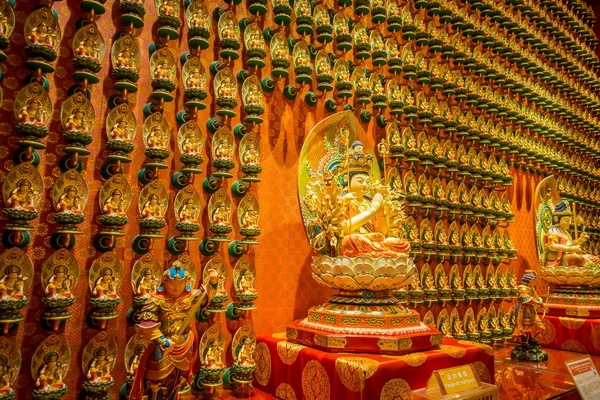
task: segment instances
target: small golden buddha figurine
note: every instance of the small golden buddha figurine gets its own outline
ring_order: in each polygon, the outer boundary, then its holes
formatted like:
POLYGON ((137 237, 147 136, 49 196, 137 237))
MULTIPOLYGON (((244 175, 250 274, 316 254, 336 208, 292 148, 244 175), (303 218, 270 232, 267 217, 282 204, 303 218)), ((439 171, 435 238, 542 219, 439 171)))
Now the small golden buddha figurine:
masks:
POLYGON ((40 194, 32 190, 32 184, 28 179, 23 179, 17 182, 17 187, 11 191, 7 204, 11 208, 17 209, 32 210, 36 210, 35 204, 37 203, 37 199, 40 194))
POLYGON ((10 265, 5 268, 4 275, 0 279, 0 285, 2 289, 2 294, 0 297, 0 302, 23 299, 25 298, 24 289, 25 281, 29 277, 21 275, 21 269, 16 265, 10 265))
POLYGON ((230 211, 228 207, 224 204, 218 204, 213 213, 213 219, 214 225, 221 226, 231 226, 230 219, 230 211))
POLYGON ((230 98, 236 97, 235 96, 235 88, 231 81, 231 79, 228 75, 224 75, 222 79, 218 88, 218 93, 219 97, 230 98))
POLYGON ((118 119, 111 129, 109 135, 109 139, 114 140, 118 140, 122 141, 131 142, 132 130, 129 126, 127 120, 120 118, 122 119, 118 119))
POLYGON ((149 148, 165 148, 166 146, 163 133, 160 127, 158 126, 154 126, 151 130, 147 137, 147 143, 149 148))
POLYGON ((222 359, 223 347, 213 342, 208 348, 205 354, 203 362, 205 368, 210 369, 216 369, 221 370, 224 366, 222 359))
POLYGON ((136 68, 132 53, 128 50, 124 50, 118 54, 116 63, 117 67, 135 70, 136 68))
POLYGON ((111 376, 111 372, 114 365, 115 361, 112 357, 107 356, 106 349, 102 348, 98 348, 95 353, 88 367, 86 375, 88 381, 95 383, 102 382, 107 382, 113 380, 113 377, 111 376))
POLYGON ((252 294, 256 293, 256 289, 254 287, 254 277, 252 273, 248 271, 245 271, 241 276, 239 279, 239 285, 242 294, 252 294))
POLYGON ((434 280, 431 274, 427 274, 424 280, 424 285, 423 285, 425 290, 436 290, 434 280))
POLYGON ((27 38, 30 43, 35 44, 40 44, 49 47, 54 47, 54 39, 51 31, 49 27, 43 22, 39 26, 32 28, 30 34, 27 38))
POLYGON ((162 208, 159 199, 158 195, 152 194, 148 199, 148 201, 144 204, 141 215, 142 219, 164 219, 162 208))
POLYGON ((80 42, 75 51, 77 56, 84 56, 89 57, 95 59, 99 59, 99 50, 97 46, 95 46, 93 39, 87 37, 84 41, 80 42))
POLYGON ((465 334, 462 321, 461 322, 460 318, 456 318, 453 323, 452 330, 453 336, 456 337, 460 336, 464 336, 465 334))
POLYGON ((59 201, 59 212, 64 213, 69 213, 80 214, 83 212, 82 207, 82 203, 81 198, 78 194, 78 190, 75 186, 69 185, 64 189, 64 193, 60 196, 59 201))
POLYGON ((74 109, 71 115, 68 117, 66 125, 68 131, 78 131, 86 133, 90 133, 89 132, 86 126, 86 117, 84 112, 80 109, 74 109))
POLYGON ((104 203, 103 210, 102 210, 104 215, 112 215, 123 216, 125 215, 124 208, 124 201, 122 198, 122 192, 118 189, 114 189, 104 203))
POLYGON ((38 390, 46 392, 58 391, 65 386, 63 379, 67 369, 68 369, 68 365, 63 364, 59 359, 58 353, 49 353, 44 357, 44 361, 37 374, 37 378, 35 383, 38 390))
POLYGON ((245 367, 250 367, 255 365, 254 355, 255 347, 255 342, 249 338, 245 338, 242 343, 240 350, 239 350, 237 362, 240 366, 245 367))
POLYGON ((203 88, 206 86, 206 81, 202 74, 201 75, 199 71, 192 71, 189 76, 188 76, 186 81, 187 85, 187 87, 192 89, 203 88))
POLYGON ((68 298, 73 297, 71 290, 73 279, 68 273, 68 268, 63 265, 58 265, 54 270, 54 274, 50 278, 45 288, 46 297, 53 299, 64 298, 68 298))
POLYGON ((119 297, 117 293, 117 284, 119 279, 113 276, 113 272, 110 268, 106 268, 100 273, 100 277, 96 280, 92 294, 96 298, 101 300, 106 299, 115 298, 119 297))
POLYGON ((142 271, 142 275, 139 279, 135 288, 135 295, 143 298, 147 298, 156 290, 158 283, 158 278, 154 277, 152 273, 152 270, 148 268, 142 271))
POLYGON ((18 122, 42 126, 46 124, 47 112, 42 109, 42 104, 36 99, 30 99, 26 104, 21 110, 18 116, 18 122))
POLYGON ((258 228, 258 215, 255 209, 250 205, 250 206, 245 209, 242 214, 241 219, 242 224, 243 228, 248 229, 254 229, 258 228))
POLYGON ((180 208, 178 213, 179 217, 181 223, 197 223, 196 212, 197 208, 195 203, 191 199, 187 199, 184 203, 180 208))
POLYGON ((224 159, 231 160, 232 158, 232 154, 231 147, 229 143, 226 139, 221 139, 218 144, 215 150, 215 154, 218 159, 224 159))

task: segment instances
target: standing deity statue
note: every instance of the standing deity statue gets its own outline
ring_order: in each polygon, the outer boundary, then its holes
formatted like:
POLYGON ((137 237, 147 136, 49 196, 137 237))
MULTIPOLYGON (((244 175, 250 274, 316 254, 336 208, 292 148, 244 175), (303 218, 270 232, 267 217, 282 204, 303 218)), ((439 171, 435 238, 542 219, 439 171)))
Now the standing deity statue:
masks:
POLYGON ((204 305, 206 298, 205 288, 191 289, 187 272, 177 260, 169 269, 164 272, 161 283, 148 299, 139 311, 140 322, 136 327, 137 332, 151 341, 148 345, 139 362, 129 400, 156 399, 171 400, 178 399, 181 393, 188 393, 193 378, 192 365, 197 351, 195 347, 195 336, 193 327, 195 311, 204 305), (160 392, 163 397, 158 397, 160 392))
POLYGON ((530 361, 537 362, 546 360, 548 356, 535 339, 537 332, 545 329, 542 321, 537 313, 538 308, 544 308, 543 300, 537 293, 531 282, 537 278, 536 273, 531 270, 526 270, 518 287, 518 304, 515 310, 517 325, 516 334, 520 335, 521 341, 520 346, 514 348, 511 354, 511 358, 524 361, 530 361))

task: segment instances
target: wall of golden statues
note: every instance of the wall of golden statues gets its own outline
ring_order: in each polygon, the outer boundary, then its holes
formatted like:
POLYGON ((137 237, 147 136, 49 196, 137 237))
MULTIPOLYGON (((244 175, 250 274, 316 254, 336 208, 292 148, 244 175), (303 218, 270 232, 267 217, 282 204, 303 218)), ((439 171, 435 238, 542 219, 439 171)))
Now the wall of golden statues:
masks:
MULTIPOLYGON (((558 175, 560 194, 575 203, 590 235, 585 251, 600 254, 599 99, 593 13, 582 1, 537 2, 524 0, 478 1, 327 0, 322 2, 276 0, 156 2, 126 0, 53 2, 19 1, 1 3, 0 36, 3 92, 0 152, 4 226, 0 259, 0 318, 3 367, 2 394, 15 388, 26 399, 34 386, 39 394, 102 390, 115 396, 131 374, 144 343, 135 333, 136 312, 173 263, 186 271, 189 286, 206 285, 209 305, 196 314, 201 358, 217 377, 228 367, 240 366, 240 347, 257 334, 277 332, 328 296, 310 277, 310 252, 299 211, 297 185, 298 159, 304 136, 325 116, 344 109, 354 111, 377 151, 386 185, 405 192, 406 229, 396 233, 410 240, 420 279, 397 295, 449 336, 499 343, 512 335, 511 312, 518 276, 538 264, 533 221, 533 190, 544 174, 558 175), (203 356, 218 352, 209 362, 203 356)), ((199 384, 220 384, 217 378, 199 384)))

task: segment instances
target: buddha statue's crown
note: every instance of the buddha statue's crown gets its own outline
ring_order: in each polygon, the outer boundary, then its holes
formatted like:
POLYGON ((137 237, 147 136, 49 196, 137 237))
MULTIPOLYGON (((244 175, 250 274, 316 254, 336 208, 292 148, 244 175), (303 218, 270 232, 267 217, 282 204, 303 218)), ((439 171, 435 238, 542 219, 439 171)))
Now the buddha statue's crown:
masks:
POLYGON ((572 215, 572 214, 569 202, 566 200, 561 200, 554 208, 553 213, 551 213, 555 216, 561 216, 572 215))
POLYGON ((358 172, 369 173, 371 170, 373 162, 373 158, 371 154, 365 153, 363 150, 363 144, 359 141, 354 141, 350 147, 347 152, 347 156, 342 161, 342 166, 341 173, 347 173, 358 172))

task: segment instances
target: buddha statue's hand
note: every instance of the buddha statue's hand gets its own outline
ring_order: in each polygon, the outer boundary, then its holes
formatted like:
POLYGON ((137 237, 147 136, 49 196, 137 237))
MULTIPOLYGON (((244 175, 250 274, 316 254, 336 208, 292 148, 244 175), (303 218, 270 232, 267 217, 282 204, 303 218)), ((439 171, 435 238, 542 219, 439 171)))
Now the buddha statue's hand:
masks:
POLYGON ((367 238, 375 242, 381 242, 385 240, 385 236, 381 233, 377 232, 372 232, 374 233, 370 233, 366 234, 367 238))
POLYGON ((568 248, 568 252, 571 253, 581 253, 581 247, 579 245, 575 245, 573 246, 569 246, 568 248))
POLYGON ((384 202, 384 198, 383 197, 380 193, 376 193, 371 202, 371 209, 376 213, 382 210, 382 206, 384 202))
POLYGON ((575 242, 576 243, 579 245, 583 244, 587 241, 588 237, 588 235, 586 232, 582 232, 579 237, 575 242))

